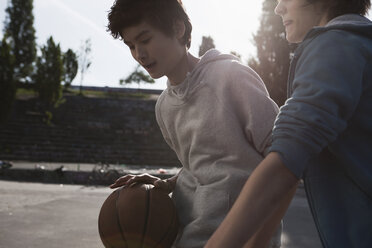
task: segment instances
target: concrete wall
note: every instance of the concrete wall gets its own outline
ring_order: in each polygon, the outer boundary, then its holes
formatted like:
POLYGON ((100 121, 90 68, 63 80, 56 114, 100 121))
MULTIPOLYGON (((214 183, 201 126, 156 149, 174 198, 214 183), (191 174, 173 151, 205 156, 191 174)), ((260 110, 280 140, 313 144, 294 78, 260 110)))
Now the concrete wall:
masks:
POLYGON ((97 98, 74 96, 65 96, 66 102, 53 111, 52 125, 47 125, 44 120, 45 116, 37 99, 17 100, 11 117, 7 124, 0 126, 0 160, 19 160, 53 162, 109 163, 135 165, 180 166, 178 159, 165 142, 157 125, 154 112, 155 100, 118 99, 106 98, 97 98))

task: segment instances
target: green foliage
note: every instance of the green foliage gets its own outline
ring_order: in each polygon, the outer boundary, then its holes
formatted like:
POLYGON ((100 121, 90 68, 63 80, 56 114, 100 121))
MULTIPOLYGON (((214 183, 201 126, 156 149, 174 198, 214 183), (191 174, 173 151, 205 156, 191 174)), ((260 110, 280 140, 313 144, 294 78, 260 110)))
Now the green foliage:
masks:
POLYGON ((32 11, 33 11, 33 0, 11 0, 6 10, 7 15, 4 24, 4 33, 7 41, 11 48, 11 51, 15 59, 14 66, 15 80, 21 82, 28 82, 31 80, 31 76, 34 70, 34 64, 36 53, 35 30, 33 26, 34 18, 32 11))
POLYGON ((62 79, 63 80, 65 89, 69 88, 70 87, 72 82, 76 76, 78 71, 78 66, 77 55, 70 49, 68 49, 66 53, 63 54, 63 58, 64 72, 62 79))
POLYGON ((202 42, 199 48, 199 57, 201 57, 203 55, 209 50, 213 48, 215 48, 215 46, 213 38, 209 36, 207 37, 208 36, 203 36, 202 38, 202 42))
POLYGON ((39 94, 39 98, 45 106, 47 110, 50 110, 52 106, 57 107, 62 101, 62 88, 61 83, 63 75, 63 65, 61 51, 60 46, 55 44, 52 37, 50 37, 47 42, 45 46, 41 47, 41 55, 37 59, 37 70, 34 78, 36 89, 39 94))
POLYGON ((276 5, 276 1, 270 0, 265 0, 263 3, 262 14, 259 29, 254 37, 254 43, 257 49, 257 58, 252 58, 248 63, 261 77, 265 83, 270 95, 279 106, 283 105, 286 99, 287 80, 291 53, 291 48, 285 38, 285 31, 280 17, 274 14, 274 10, 276 5))
POLYGON ((7 43, 4 37, 0 44, 0 123, 5 122, 9 115, 11 111, 13 103, 15 99, 16 89, 16 85, 14 79, 14 57, 11 52, 11 47, 7 43))
POLYGON ((53 116, 53 114, 49 111, 45 111, 44 115, 45 114, 43 118, 43 122, 49 126, 50 126, 52 125, 52 121, 51 123, 53 116))
POLYGON ((120 84, 129 84, 133 83, 133 82, 138 84, 138 88, 140 87, 140 83, 142 82, 149 83, 155 83, 155 80, 153 79, 142 70, 141 69, 140 65, 137 65, 137 66, 133 72, 125 79, 120 79, 120 84))

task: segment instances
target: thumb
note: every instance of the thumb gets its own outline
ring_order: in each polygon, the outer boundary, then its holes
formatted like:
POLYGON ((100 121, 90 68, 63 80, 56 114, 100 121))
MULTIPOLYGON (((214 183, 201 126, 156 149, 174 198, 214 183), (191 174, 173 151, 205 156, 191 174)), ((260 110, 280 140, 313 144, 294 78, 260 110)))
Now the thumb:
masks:
POLYGON ((163 180, 156 180, 154 183, 154 187, 155 187, 162 190, 167 191, 165 192, 170 193, 170 185, 168 185, 169 183, 163 180))

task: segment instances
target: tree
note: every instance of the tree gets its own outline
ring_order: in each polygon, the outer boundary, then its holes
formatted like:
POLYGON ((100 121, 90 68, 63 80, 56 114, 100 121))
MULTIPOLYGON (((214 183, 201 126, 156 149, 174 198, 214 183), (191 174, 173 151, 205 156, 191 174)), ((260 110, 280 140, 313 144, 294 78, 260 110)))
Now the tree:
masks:
POLYGON ((8 117, 15 99, 16 89, 14 78, 14 57, 11 52, 11 47, 7 43, 4 36, 3 39, 0 43, 0 123, 5 122, 8 117))
POLYGON ((253 39, 257 49, 257 58, 251 58, 248 63, 261 77, 265 83, 270 95, 279 106, 283 105, 286 99, 287 80, 290 61, 291 51, 293 50, 285 39, 285 31, 280 17, 274 14, 274 10, 276 5, 276 1, 270 0, 264 0, 263 4, 261 20, 259 29, 253 39))
POLYGON ((62 80, 64 83, 64 88, 66 89, 70 87, 73 80, 76 76, 78 71, 78 66, 77 55, 70 49, 68 49, 66 53, 63 54, 63 60, 64 72, 62 80))
POLYGON ((242 58, 241 54, 240 54, 235 51, 231 51, 230 54, 235 56, 236 57, 241 61, 242 58))
POLYGON ((4 35, 8 44, 10 45, 12 53, 14 57, 14 64, 15 80, 18 82, 30 82, 32 74, 34 70, 34 64, 36 53, 35 30, 33 26, 34 18, 32 11, 33 11, 33 0, 11 0, 6 10, 7 15, 4 24, 4 35))
POLYGON ((37 64, 37 69, 34 78, 36 89, 39 94, 40 99, 46 108, 47 111, 51 110, 51 107, 57 107, 62 101, 62 88, 61 83, 63 75, 63 67, 62 56, 61 52, 60 45, 55 43, 52 37, 47 40, 47 44, 41 48, 41 55, 37 59, 36 66, 37 64))
POLYGON ((201 57, 203 55, 209 50, 213 48, 215 48, 215 46, 213 38, 209 36, 207 37, 208 36, 203 36, 202 38, 202 42, 199 48, 199 57, 201 57))
POLYGON ((148 75, 147 76, 143 70, 142 71, 140 65, 137 65, 134 71, 125 79, 120 79, 119 83, 122 84, 129 84, 133 83, 133 82, 138 84, 138 88, 140 88, 140 84, 141 82, 150 83, 155 83, 155 80, 153 79, 148 75))
POLYGON ((80 52, 78 58, 79 59, 80 75, 81 79, 80 84, 79 94, 82 95, 82 86, 85 74, 88 70, 91 65, 92 62, 90 61, 92 60, 91 55, 91 50, 92 52, 91 45, 91 41, 92 40, 88 39, 81 45, 80 50, 80 52))

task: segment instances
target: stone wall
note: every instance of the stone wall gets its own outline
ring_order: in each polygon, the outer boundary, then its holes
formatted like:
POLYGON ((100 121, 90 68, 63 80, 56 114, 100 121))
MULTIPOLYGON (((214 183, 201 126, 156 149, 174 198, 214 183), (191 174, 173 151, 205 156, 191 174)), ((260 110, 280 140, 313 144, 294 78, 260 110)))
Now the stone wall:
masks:
POLYGON ((108 98, 93 98, 77 96, 65 96, 66 102, 53 111, 52 123, 48 125, 45 121, 45 115, 41 109, 37 99, 17 100, 11 117, 7 124, 0 126, 0 160, 19 160, 52 162, 109 163, 135 165, 180 166, 178 159, 165 142, 157 125, 154 112, 155 100, 118 99, 108 98))

